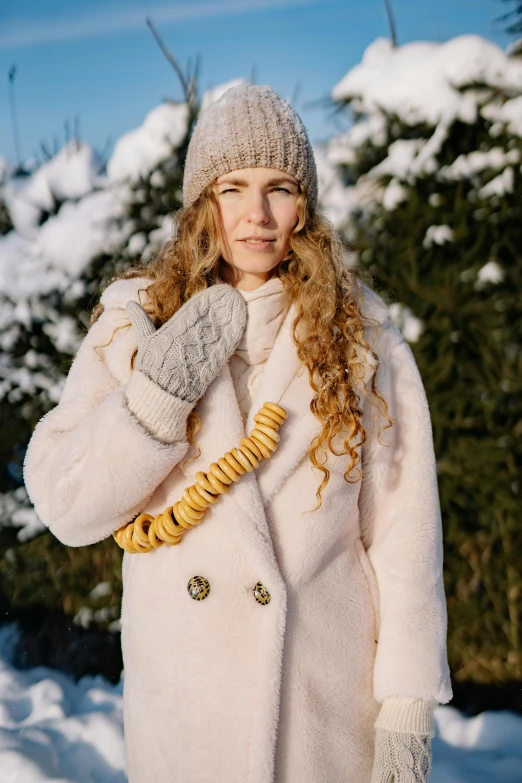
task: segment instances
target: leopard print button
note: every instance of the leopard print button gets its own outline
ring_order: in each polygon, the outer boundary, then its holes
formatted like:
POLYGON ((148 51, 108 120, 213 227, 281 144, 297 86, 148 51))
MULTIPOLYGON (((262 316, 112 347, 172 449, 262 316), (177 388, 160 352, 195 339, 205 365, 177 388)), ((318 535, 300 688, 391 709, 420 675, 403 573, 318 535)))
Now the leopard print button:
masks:
POLYGON ((192 576, 189 581, 187 587, 188 592, 191 598, 198 601, 204 600, 209 595, 210 589, 210 585, 208 580, 201 576, 192 576))
POLYGON ((265 605, 269 603, 271 599, 271 595, 265 586, 260 582, 258 582, 253 589, 254 593, 255 599, 259 604, 265 605))

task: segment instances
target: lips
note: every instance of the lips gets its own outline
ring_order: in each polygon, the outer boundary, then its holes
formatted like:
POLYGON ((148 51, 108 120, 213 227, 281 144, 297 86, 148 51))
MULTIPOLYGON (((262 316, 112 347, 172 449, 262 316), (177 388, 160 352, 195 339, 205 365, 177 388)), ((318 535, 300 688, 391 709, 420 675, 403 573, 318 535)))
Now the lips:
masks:
POLYGON ((240 240, 248 250, 256 251, 262 251, 270 249, 272 245, 275 240, 255 240, 243 239, 245 240, 240 240))

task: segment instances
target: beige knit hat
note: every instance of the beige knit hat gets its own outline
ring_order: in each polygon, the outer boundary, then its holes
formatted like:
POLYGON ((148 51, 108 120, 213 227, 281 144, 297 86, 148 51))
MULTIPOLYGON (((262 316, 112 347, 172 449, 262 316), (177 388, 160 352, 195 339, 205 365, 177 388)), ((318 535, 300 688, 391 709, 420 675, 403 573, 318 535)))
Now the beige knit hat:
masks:
POLYGON ((249 167, 261 167, 274 168, 291 174, 306 187, 310 205, 314 210, 317 204, 317 172, 313 151, 305 127, 295 110, 268 85, 240 85, 229 89, 217 100, 200 114, 189 143, 184 171, 183 194, 185 207, 194 203, 206 186, 219 176, 234 170, 249 167))

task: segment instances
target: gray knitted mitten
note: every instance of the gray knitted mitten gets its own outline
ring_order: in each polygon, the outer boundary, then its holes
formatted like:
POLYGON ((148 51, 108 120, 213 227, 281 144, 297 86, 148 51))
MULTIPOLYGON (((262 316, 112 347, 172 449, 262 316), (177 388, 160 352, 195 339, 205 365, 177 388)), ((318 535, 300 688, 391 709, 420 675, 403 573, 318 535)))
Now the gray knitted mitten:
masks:
POLYGON ((394 732, 383 729, 376 729, 375 756, 371 783, 428 783, 432 760, 431 736, 399 732, 394 732))
POLYGON ((201 398, 222 367, 235 350, 246 325, 247 312, 245 300, 239 292, 227 284, 218 284, 205 289, 192 297, 164 324, 157 331, 145 310, 135 301, 128 302, 126 308, 138 338, 138 352, 133 373, 126 391, 127 406, 151 434, 159 440, 171 443, 186 436, 186 419, 197 401, 201 398))

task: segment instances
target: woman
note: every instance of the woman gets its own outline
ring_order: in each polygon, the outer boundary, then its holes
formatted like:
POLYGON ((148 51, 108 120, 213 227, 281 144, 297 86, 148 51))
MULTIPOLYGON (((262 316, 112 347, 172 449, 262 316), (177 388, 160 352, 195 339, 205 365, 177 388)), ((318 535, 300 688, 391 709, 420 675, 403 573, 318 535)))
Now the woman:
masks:
POLYGON ((253 430, 254 416, 266 400, 281 405, 287 413, 275 453, 241 478, 205 512, 205 521, 186 532, 179 546, 164 545, 147 554, 123 555, 122 643, 125 669, 124 712, 129 783, 272 783, 419 783, 429 778, 434 705, 452 698, 446 651, 446 607, 442 575, 442 534, 430 416, 424 390, 412 352, 388 318, 385 303, 341 263, 341 244, 330 223, 317 212, 317 172, 305 128, 295 111, 268 86, 239 86, 228 91, 200 115, 189 145, 176 236, 149 266, 129 271, 104 290, 92 324, 73 364, 59 405, 37 425, 25 461, 25 481, 39 516, 65 545, 80 546, 99 541, 144 512, 156 516, 174 504, 198 474, 253 430))

